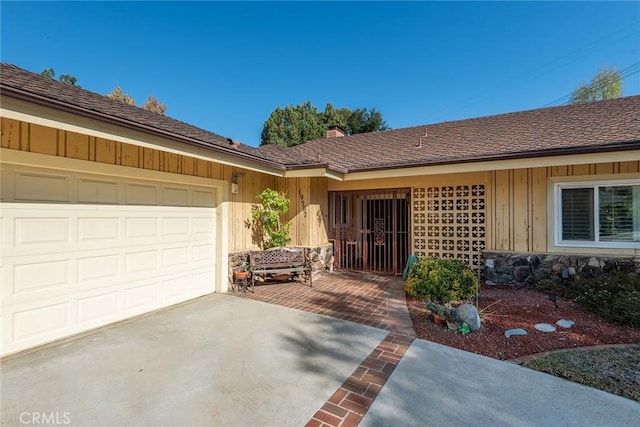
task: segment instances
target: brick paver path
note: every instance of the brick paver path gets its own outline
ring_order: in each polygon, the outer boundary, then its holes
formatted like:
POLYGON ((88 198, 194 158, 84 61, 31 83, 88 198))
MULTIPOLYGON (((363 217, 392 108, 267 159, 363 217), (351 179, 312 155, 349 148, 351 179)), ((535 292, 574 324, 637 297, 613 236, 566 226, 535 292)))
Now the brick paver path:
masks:
POLYGON ((311 427, 330 426, 357 426, 416 336, 406 305, 403 281, 398 278, 359 273, 335 272, 323 276, 313 282, 313 288, 297 282, 289 282, 256 286, 255 293, 236 293, 242 297, 338 318, 390 331, 384 339, 312 417, 305 426, 311 427))

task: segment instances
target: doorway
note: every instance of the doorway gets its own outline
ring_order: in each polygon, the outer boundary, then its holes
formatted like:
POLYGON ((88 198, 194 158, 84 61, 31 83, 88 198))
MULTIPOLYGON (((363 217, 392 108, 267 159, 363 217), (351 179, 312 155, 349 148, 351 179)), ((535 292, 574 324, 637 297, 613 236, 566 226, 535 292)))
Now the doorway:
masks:
POLYGON ((330 193, 332 220, 331 236, 333 240, 336 268, 340 269, 394 275, 401 275, 409 255, 409 223, 410 189, 393 189, 391 190, 373 190, 330 193))

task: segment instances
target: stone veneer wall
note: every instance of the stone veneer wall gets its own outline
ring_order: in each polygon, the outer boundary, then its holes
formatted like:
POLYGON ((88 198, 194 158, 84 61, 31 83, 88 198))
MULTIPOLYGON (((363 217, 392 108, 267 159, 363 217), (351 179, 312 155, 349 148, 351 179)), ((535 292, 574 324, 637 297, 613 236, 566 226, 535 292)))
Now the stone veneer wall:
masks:
MULTIPOLYGON (((325 272, 333 271, 334 260, 333 245, 330 243, 324 245, 313 247, 303 247, 305 250, 305 255, 311 266, 311 273, 315 279, 315 277, 325 272)), ((228 271, 229 283, 231 284, 233 280, 233 272, 236 267, 240 266, 244 262, 249 262, 249 251, 240 251, 229 254, 229 260, 228 271)))
POLYGON ((484 256, 485 262, 484 277, 487 284, 527 285, 543 280, 552 280, 557 282, 577 276, 591 276, 603 274, 614 269, 623 270, 634 270, 640 273, 640 256, 612 256, 590 255, 577 255, 545 253, 493 252, 485 251, 484 256))

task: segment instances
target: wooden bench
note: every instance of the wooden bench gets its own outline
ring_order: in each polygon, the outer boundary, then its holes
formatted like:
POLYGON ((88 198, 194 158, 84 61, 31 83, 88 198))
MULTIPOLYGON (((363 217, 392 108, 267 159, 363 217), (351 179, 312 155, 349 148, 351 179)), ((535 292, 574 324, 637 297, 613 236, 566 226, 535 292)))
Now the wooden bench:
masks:
POLYGON ((249 251, 252 292, 253 292, 256 275, 262 275, 284 273, 300 273, 305 272, 309 282, 309 286, 312 287, 311 269, 305 258, 304 249, 300 248, 287 248, 279 247, 261 251, 249 251))

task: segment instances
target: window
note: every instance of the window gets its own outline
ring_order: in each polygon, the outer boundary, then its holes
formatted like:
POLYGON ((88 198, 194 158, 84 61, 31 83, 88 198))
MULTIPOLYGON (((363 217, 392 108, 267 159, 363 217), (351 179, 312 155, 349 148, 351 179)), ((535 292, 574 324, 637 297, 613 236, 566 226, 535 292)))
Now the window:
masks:
POLYGON ((569 183, 556 183, 556 244, 570 246, 620 248, 640 248, 640 180, 569 183))

